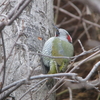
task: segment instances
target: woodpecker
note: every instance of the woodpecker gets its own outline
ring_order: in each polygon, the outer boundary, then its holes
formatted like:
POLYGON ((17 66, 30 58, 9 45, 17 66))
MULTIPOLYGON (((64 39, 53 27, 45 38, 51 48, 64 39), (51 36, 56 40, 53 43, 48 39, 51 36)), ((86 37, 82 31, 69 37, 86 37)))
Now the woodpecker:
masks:
POLYGON ((52 74, 66 71, 68 65, 70 61, 68 60, 70 59, 58 58, 54 58, 46 57, 49 56, 57 56, 55 57, 60 56, 58 57, 63 56, 72 57, 73 55, 74 50, 72 42, 72 39, 68 32, 64 29, 57 29, 57 30, 54 37, 49 38, 45 43, 42 50, 42 54, 45 55, 46 55, 46 56, 42 56, 42 60, 44 65, 46 69, 48 74, 52 74))

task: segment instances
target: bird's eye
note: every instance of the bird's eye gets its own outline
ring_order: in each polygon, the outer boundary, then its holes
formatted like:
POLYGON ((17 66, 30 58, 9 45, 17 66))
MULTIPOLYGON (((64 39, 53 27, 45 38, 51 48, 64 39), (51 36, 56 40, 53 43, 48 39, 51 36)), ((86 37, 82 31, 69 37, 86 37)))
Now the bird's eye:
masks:
POLYGON ((72 43, 72 39, 70 35, 67 35, 67 38, 70 43, 72 43))
POLYGON ((60 34, 58 30, 56 32, 56 36, 57 38, 60 34))

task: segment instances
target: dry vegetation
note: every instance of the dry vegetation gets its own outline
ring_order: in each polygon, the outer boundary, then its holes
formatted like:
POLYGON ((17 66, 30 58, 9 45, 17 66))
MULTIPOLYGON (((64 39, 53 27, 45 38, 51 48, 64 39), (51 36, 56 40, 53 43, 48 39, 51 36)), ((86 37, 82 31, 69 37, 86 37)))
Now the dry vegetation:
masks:
MULTIPOLYGON (((84 2, 78 2, 82 0, 77 0, 55 0, 54 3, 54 8, 55 22, 59 28, 60 27, 66 29, 71 35, 73 39, 73 42, 75 50, 75 55, 79 55, 80 53, 94 48, 97 46, 99 46, 99 51, 100 49, 100 14, 100 8, 98 7, 98 3, 94 3, 98 1, 83 0, 82 1, 84 2), (81 41, 82 47, 78 41, 79 40, 81 41)), ((72 91, 73 96, 74 100, 99 100, 99 93, 97 90, 93 89, 88 90, 84 89, 76 89, 72 91)), ((93 65, 100 61, 100 52, 97 54, 93 56, 95 57, 89 58, 83 64, 78 67, 80 68, 74 71, 75 72, 82 77, 85 78, 93 67, 93 65)), ((64 94, 57 97, 59 98, 56 100, 68 100, 69 96, 69 92, 68 91, 64 94)), ((98 68, 89 80, 94 80, 99 77, 99 74, 100 68, 98 68)), ((75 60, 75 62, 80 61, 87 58, 88 56, 93 54, 94 53, 90 53, 88 54, 84 54, 86 55, 82 56, 75 60)), ((60 93, 64 88, 65 90, 65 87, 64 87, 59 90, 60 93)))
MULTIPOLYGON (((39 53, 29 50, 29 47, 25 44, 17 44, 17 42, 23 34, 24 27, 23 20, 21 27, 18 24, 16 20, 18 17, 26 7, 32 0, 22 0, 6 15, 7 14, 2 14, 5 9, 9 4, 9 0, 8 1, 4 0, 0 6, 4 6, 4 7, 0 13, 4 18, 0 23, 0 30, 2 45, 3 57, 2 65, 0 68, 0 73, 1 77, 0 84, 0 100, 4 100, 5 98, 10 96, 11 93, 17 89, 22 86, 25 88, 24 86, 28 84, 30 87, 21 96, 19 100, 20 100, 25 96, 31 91, 35 88, 35 90, 33 94, 37 93, 46 82, 48 79, 52 77, 58 80, 52 89, 49 91, 44 99, 45 100, 55 91, 57 91, 57 100, 72 100, 73 97, 73 100, 100 100, 100 93, 99 95, 100 89, 100 59, 100 10, 99 6, 100 2, 96 0, 81 0, 83 2, 79 2, 80 0, 76 1, 77 0, 54 0, 54 18, 55 24, 57 27, 66 29, 69 32, 73 39, 73 43, 75 50, 75 55, 72 57, 62 57, 67 59, 71 59, 71 62, 67 69, 66 73, 60 73, 48 75, 49 74, 36 75, 32 76, 33 72, 37 71, 34 69, 39 69, 36 67, 40 66, 37 58, 35 58, 37 55, 42 56, 48 56, 46 55, 41 55, 41 53, 39 53), (7 77, 6 72, 6 64, 9 60, 9 59, 12 55, 14 49, 16 50, 16 54, 13 55, 15 56, 20 50, 24 56, 26 53, 25 57, 27 58, 21 57, 25 63, 24 63, 28 68, 28 73, 26 77, 22 78, 19 77, 14 81, 6 85, 4 85, 6 79, 5 74, 7 77), (15 20, 15 25, 17 28, 18 33, 15 40, 12 42, 14 42, 11 49, 9 51, 8 55, 6 55, 5 41, 3 36, 3 32, 2 32, 5 27, 11 25, 15 20), (40 79, 42 80, 38 81, 37 82, 37 83, 32 86, 29 83, 33 80, 37 80, 40 79), (30 59, 33 57, 32 62, 33 66, 35 66, 35 68, 31 68, 30 65, 30 59), (38 87, 40 84, 44 84, 38 88, 38 89, 34 87, 38 87), (17 45, 18 47, 19 45, 20 49, 18 52, 18 50, 17 45), (32 55, 33 53, 34 57, 33 56, 30 57, 31 53, 32 55)), ((13 60, 13 58, 12 57, 12 61, 10 64, 11 66, 8 68, 10 69, 12 65, 13 60)), ((38 37, 41 41, 42 41, 42 37, 38 37)), ((39 47, 39 45, 36 46, 39 47)), ((23 70, 22 68, 21 71, 23 70)))

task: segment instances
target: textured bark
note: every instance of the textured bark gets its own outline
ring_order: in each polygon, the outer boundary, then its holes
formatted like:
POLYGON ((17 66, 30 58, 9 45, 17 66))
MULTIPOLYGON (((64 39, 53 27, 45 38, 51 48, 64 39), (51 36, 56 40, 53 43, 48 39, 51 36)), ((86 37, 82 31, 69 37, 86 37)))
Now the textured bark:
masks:
MULTIPOLYGON (((18 80, 29 77, 28 76, 30 71, 30 67, 34 69, 32 75, 37 75, 42 73, 41 67, 39 64, 37 68, 35 64, 40 63, 40 57, 38 56, 34 56, 32 52, 41 52, 41 50, 45 41, 53 34, 53 28, 52 24, 53 20, 53 1, 51 0, 33 0, 25 9, 16 21, 10 26, 6 26, 3 32, 5 40, 6 53, 7 57, 8 57, 13 45, 17 38, 19 33, 22 32, 23 33, 19 38, 13 50, 10 55, 9 59, 7 60, 6 69, 6 75, 4 87, 18 80), (29 55, 29 59, 27 58, 29 55), (29 67, 28 65, 29 62, 29 67), (20 32, 18 32, 19 30, 20 32), (39 63, 38 61, 39 59, 39 63), (20 28, 17 28, 18 27, 20 28)), ((36 92, 39 88, 41 86, 38 86, 33 89, 26 95, 21 99, 24 100, 43 100, 46 95, 46 94, 48 91, 46 85, 43 85, 41 89, 36 93, 33 92, 36 92)), ((13 92, 12 93, 11 95, 17 100, 30 88, 36 84, 36 83, 41 80, 34 80, 27 84, 23 85, 13 92)), ((19 2, 15 0, 11 0, 10 4, 7 6, 4 13, 7 13, 19 2)), ((3 53, 0 53, 0 63, 1 67, 3 63, 2 54, 3 53)), ((52 96, 47 100, 54 100, 54 97, 52 96)), ((0 49, 1 52, 3 50, 1 49, 0 49)), ((2 10, 2 7, 1 8, 2 10)))

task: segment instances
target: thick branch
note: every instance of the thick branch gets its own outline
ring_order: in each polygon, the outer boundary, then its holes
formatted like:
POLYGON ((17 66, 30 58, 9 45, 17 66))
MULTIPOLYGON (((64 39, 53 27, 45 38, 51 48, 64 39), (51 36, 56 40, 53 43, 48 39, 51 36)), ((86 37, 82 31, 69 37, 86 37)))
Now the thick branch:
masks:
MULTIPOLYGON (((29 81, 30 80, 36 79, 47 78, 55 77, 66 76, 74 77, 78 74, 72 73, 59 73, 57 74, 51 74, 45 75, 43 74, 35 76, 30 77, 29 81)), ((3 92, 14 86, 15 86, 19 83, 26 80, 27 82, 27 78, 23 79, 22 79, 11 84, 3 88, 1 92, 3 92)))
MULTIPOLYGON (((67 81, 66 79, 64 80, 65 84, 66 87, 70 87, 72 89, 79 89, 84 88, 89 89, 96 88, 94 87, 100 84, 99 78, 98 81, 95 81, 99 84, 92 84, 93 81, 83 81, 75 82, 67 81)), ((80 76, 80 78, 81 78, 81 77, 80 76)), ((79 78, 79 80, 80 80, 80 79, 79 78)))

